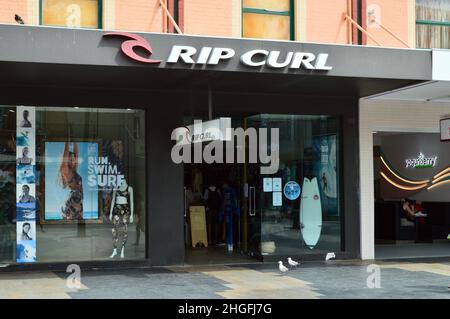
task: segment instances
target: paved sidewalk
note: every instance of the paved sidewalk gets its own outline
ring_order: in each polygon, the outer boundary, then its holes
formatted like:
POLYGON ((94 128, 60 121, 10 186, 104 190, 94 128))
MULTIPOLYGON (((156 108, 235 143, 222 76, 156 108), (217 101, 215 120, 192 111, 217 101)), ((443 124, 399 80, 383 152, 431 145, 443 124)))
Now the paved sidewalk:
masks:
POLYGON ((194 299, 201 298, 247 298, 251 299, 282 298, 308 299, 327 298, 396 298, 417 299, 450 298, 450 291, 447 287, 450 283, 450 260, 443 261, 403 261, 377 262, 375 268, 369 264, 356 261, 337 261, 317 263, 306 263, 284 275, 279 273, 277 263, 221 266, 153 268, 82 271, 81 285, 80 289, 69 289, 66 285, 67 273, 41 272, 31 272, 0 273, 0 298, 129 298, 133 299, 154 298, 194 299), (380 284, 380 288, 369 289, 368 285, 380 284), (376 275, 379 268, 379 277, 376 275))

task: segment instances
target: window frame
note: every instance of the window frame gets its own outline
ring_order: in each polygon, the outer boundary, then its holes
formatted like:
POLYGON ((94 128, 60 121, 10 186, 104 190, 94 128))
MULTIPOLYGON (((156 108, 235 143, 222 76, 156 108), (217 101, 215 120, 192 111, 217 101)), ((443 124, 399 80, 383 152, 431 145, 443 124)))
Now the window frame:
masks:
POLYGON ((426 20, 416 20, 416 25, 424 25, 439 26, 450 27, 450 21, 444 21, 426 20))
MULTIPOLYGON (((102 29, 103 27, 103 0, 97 0, 97 6, 98 10, 97 15, 97 29, 102 29)), ((43 19, 43 10, 42 1, 44 0, 39 0, 39 25, 42 26, 49 26, 42 23, 43 19)), ((82 29, 89 29, 91 28, 83 27, 79 27, 82 29)), ((64 26, 53 26, 56 27, 66 27, 64 26)))
POLYGON ((296 41, 295 34, 295 0, 289 0, 289 11, 275 11, 271 10, 254 8, 250 8, 244 7, 244 0, 241 0, 241 37, 244 37, 244 14, 247 13, 259 14, 268 15, 287 16, 289 17, 290 27, 289 33, 290 35, 288 41, 296 41))

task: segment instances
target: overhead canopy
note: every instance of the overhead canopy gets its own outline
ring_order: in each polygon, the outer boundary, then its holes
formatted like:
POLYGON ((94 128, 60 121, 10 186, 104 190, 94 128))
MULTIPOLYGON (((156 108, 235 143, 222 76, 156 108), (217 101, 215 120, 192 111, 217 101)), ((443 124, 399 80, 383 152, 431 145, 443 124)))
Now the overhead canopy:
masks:
POLYGON ((204 90, 209 81, 215 91, 242 93, 265 93, 319 95, 363 97, 431 80, 432 76, 432 50, 397 49, 304 43, 288 41, 276 41, 222 38, 150 33, 138 33, 151 47, 153 54, 133 48, 138 56, 162 61, 158 63, 144 63, 133 60, 122 51, 121 46, 127 39, 125 35, 105 36, 106 31, 13 25, 0 25, 0 69, 2 76, 0 80, 1 93, 5 94, 24 87, 47 90, 51 88, 77 88, 89 90, 140 90, 165 91, 204 90), (197 62, 200 58, 202 48, 225 49, 233 52, 233 57, 220 59, 216 64, 201 63, 189 64, 180 59, 175 63, 169 63, 167 59, 175 46, 192 47, 198 52, 191 57, 197 62), (324 65, 331 70, 313 70, 303 63, 300 68, 283 67, 277 68, 264 65, 259 67, 246 65, 243 61, 243 55, 254 50, 263 50, 252 56, 254 62, 263 62, 268 57, 263 53, 278 52, 278 63, 297 55, 307 62, 309 58, 314 57, 310 66, 324 65))

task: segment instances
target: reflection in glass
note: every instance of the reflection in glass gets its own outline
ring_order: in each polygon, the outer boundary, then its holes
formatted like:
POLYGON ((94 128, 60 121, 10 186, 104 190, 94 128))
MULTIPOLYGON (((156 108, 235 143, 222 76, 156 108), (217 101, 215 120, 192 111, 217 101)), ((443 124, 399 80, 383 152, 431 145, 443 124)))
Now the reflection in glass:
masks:
POLYGON ((247 38, 259 38, 281 40, 290 40, 290 17, 282 15, 271 15, 251 13, 243 13, 243 36, 247 38))
POLYGON ((337 117, 323 116, 276 115, 259 115, 248 118, 248 126, 271 129, 278 128, 280 137, 280 167, 276 174, 268 176, 259 175, 258 169, 249 168, 249 185, 258 185, 260 190, 257 195, 260 230, 260 239, 255 231, 249 243, 252 247, 260 240, 259 252, 263 255, 296 255, 334 251, 341 251, 341 225, 340 156, 340 122, 337 117), (264 178, 273 178, 277 184, 281 177, 283 188, 283 195, 280 203, 279 192, 263 190, 264 178), (299 192, 296 187, 301 187, 299 192))
POLYGON ((15 137, 23 135, 21 129, 17 129, 15 107, 0 107, 0 263, 13 263, 19 261, 55 262, 109 260, 118 239, 125 249, 112 260, 131 259, 145 259, 145 231, 146 197, 145 172, 145 118, 143 110, 115 109, 36 107, 35 121, 36 130, 33 148, 34 160, 30 166, 28 161, 18 162, 17 150, 21 151, 20 158, 27 158, 27 152, 19 146, 16 151, 15 137), (132 207, 134 215, 120 221, 122 225, 117 226, 110 217, 111 210, 117 209, 117 205, 126 206, 123 201, 113 201, 113 191, 119 187, 125 179, 134 192, 128 203, 132 207), (26 235, 18 236, 15 226, 23 222, 26 235), (117 236, 113 235, 113 229, 118 229, 117 236), (28 230, 27 223, 35 227, 28 230), (28 235, 34 240, 26 239, 28 235))
POLYGON ((96 28, 100 27, 98 19, 99 15, 98 11, 99 7, 99 1, 95 0, 42 0, 41 8, 42 12, 42 24, 52 26, 61 26, 75 28, 96 28))

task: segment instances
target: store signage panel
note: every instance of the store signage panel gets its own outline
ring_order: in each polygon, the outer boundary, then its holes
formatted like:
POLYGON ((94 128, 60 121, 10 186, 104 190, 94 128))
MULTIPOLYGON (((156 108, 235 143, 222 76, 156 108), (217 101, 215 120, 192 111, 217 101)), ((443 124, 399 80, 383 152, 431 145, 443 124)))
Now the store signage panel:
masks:
MULTIPOLYGON (((303 69, 313 71, 330 71, 334 67, 327 65, 329 54, 321 52, 316 54, 311 52, 293 51, 288 51, 284 52, 276 50, 254 49, 244 52, 238 56, 234 48, 206 46, 199 48, 193 46, 181 45, 173 45, 166 60, 167 64, 204 65, 214 66, 232 59, 239 59, 240 63, 246 67, 255 68, 266 66, 275 69, 282 69, 287 68, 292 70, 299 69, 303 69)), ((153 49, 147 40, 135 34, 124 32, 113 32, 104 34, 105 38, 113 36, 124 38, 121 47, 121 51, 129 58, 137 62, 149 64, 159 64, 162 60, 149 59, 153 53, 153 49), (147 53, 149 57, 144 57, 136 53, 136 48, 147 53)))
POLYGON ((446 119, 442 119, 440 122, 440 125, 441 141, 450 141, 450 118, 446 119))
POLYGON ((427 157, 421 152, 420 152, 418 157, 417 158, 405 159, 405 167, 408 168, 432 168, 436 166, 437 161, 438 157, 436 156, 427 157))

